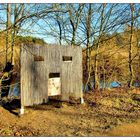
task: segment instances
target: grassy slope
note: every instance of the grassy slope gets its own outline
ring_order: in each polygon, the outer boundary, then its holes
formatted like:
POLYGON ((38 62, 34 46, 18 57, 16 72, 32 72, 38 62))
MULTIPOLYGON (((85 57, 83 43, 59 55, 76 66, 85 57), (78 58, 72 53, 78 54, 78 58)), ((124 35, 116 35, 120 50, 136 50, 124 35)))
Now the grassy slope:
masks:
MULTIPOLYGON (((35 44, 40 44, 42 45, 46 43, 41 39, 28 36, 26 37, 18 36, 16 39, 13 53, 14 59, 14 64, 17 69, 19 69, 19 63, 20 47, 22 43, 35 44)), ((2 50, 5 50, 6 45, 5 47, 6 41, 6 36, 4 34, 0 34, 0 61, 1 59, 0 64, 0 71, 1 69, 4 65, 5 61, 5 53, 6 55, 5 51, 4 51, 1 53, 2 50)), ((11 49, 9 46, 8 53, 8 60, 10 60, 10 55, 11 57, 10 51, 11 53, 11 49)))
POLYGON ((118 126, 109 132, 108 133, 107 135, 110 136, 140 136, 140 120, 139 120, 134 123, 127 123, 120 126, 118 126))

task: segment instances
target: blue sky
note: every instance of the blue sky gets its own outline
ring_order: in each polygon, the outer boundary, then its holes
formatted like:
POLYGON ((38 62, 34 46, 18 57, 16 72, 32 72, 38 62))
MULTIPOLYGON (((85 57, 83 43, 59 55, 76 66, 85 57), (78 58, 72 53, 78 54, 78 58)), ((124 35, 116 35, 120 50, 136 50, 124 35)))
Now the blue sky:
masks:
MULTIPOLYGON (((31 36, 32 36, 44 39, 47 43, 52 43, 50 44, 58 43, 58 39, 48 34, 51 32, 49 25, 50 23, 51 24, 53 29, 58 30, 57 23, 56 25, 55 21, 50 18, 47 18, 46 20, 49 24, 45 24, 47 23, 43 20, 39 20, 36 24, 31 24, 31 21, 26 22, 22 27, 23 30, 21 30, 20 35, 31 36), (27 28, 31 29, 30 30, 30 32, 27 32, 27 28)), ((118 13, 122 11, 118 10, 127 6, 127 4, 118 4, 120 5, 116 5, 116 6, 113 12, 112 11, 113 16, 110 18, 110 22, 115 19, 115 15, 116 17, 118 13)), ((97 24, 96 30, 99 30, 98 25, 100 25, 100 21, 97 22, 99 16, 95 10, 95 15, 94 13, 92 21, 93 23, 93 29, 96 22, 97 24)), ((119 29, 116 25, 116 27, 111 29, 109 32, 109 33, 113 33, 116 29, 117 32, 121 32, 124 26, 119 27, 119 29)), ((123 21, 125 17, 127 19, 129 16, 129 13, 122 13, 120 17, 119 16, 118 21, 119 23, 121 20, 121 16, 123 17, 122 19, 123 21), (128 16, 124 16, 125 14, 128 15, 128 16)), ((0 11, 0 18, 1 16, 3 20, 6 21, 6 11, 4 10, 2 11, 0 11)), ((81 38, 85 36, 85 32, 83 32, 79 27, 78 32, 78 34, 81 38)), ((107 13, 111 5, 112 4, 108 4, 106 9, 106 13, 107 13)), ((67 26, 67 27, 71 32, 71 27, 69 23, 67 26)), ((136 9, 138 10, 140 7, 139 3, 138 5, 137 3, 136 9)), ((6 28, 5 27, 1 25, 0 28, 2 29, 6 28)), ((46 4, 41 4, 42 9, 46 4)), ((70 36, 72 35, 68 32, 66 33, 70 36)), ((83 28, 82 24, 81 23, 81 28, 83 28)), ((32 7, 30 10, 34 10, 32 7)), ((97 34, 93 34, 98 36, 98 32, 97 34)), ((87 13, 83 13, 83 15, 85 14, 87 13)), ((84 15, 82 18, 84 19, 84 15)), ((112 26, 114 23, 113 21, 112 26)), ((95 4, 92 5, 95 6, 95 4)), ((117 20, 115 21, 116 23, 117 21, 117 20)), ((110 26, 109 23, 108 26, 110 26)), ((0 8, 2 7, 1 5, 0 8)), ((49 5, 51 5, 50 3, 49 5)), ((95 9, 94 7, 93 9, 95 9)), ((29 7, 29 4, 28 5, 29 7)), ((12 19, 13 21, 13 18, 12 19)), ((80 38, 79 39, 80 41, 80 38)))

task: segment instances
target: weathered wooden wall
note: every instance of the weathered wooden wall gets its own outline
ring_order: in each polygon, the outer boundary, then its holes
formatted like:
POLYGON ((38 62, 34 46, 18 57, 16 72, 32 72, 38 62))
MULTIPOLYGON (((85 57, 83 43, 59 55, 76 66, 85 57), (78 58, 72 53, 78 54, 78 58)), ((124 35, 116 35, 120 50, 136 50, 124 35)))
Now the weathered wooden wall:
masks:
POLYGON ((22 106, 30 106, 34 104, 40 104, 47 101, 48 97, 48 85, 49 73, 60 73, 61 88, 61 92, 62 100, 66 100, 68 101, 70 96, 76 98, 81 98, 82 96, 82 50, 80 47, 74 46, 63 47, 59 46, 52 45, 42 46, 37 45, 35 46, 31 46, 33 45, 28 46, 24 45, 21 49, 21 102, 22 106), (72 61, 70 62, 64 62, 62 58, 64 56, 72 56, 72 61), (44 61, 34 61, 34 56, 42 56, 44 59, 44 61))

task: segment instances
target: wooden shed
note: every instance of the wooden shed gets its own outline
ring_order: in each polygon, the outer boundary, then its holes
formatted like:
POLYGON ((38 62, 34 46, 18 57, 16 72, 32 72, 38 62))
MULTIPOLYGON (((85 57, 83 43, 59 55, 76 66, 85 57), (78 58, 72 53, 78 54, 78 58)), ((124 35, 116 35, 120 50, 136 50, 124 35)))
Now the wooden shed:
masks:
POLYGON ((47 45, 43 46, 39 45, 23 45, 21 48, 21 106, 31 106, 35 104, 40 104, 44 103, 48 101, 49 96, 54 96, 59 95, 61 100, 64 101, 69 101, 69 98, 72 97, 76 99, 82 99, 83 95, 82 90, 82 50, 80 47, 76 46, 67 46, 47 45))

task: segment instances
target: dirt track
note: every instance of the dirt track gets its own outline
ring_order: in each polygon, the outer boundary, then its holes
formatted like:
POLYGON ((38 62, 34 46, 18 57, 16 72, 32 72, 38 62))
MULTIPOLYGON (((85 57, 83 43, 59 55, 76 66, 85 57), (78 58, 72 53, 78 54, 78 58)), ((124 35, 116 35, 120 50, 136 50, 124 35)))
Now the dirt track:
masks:
MULTIPOLYGON (((132 100, 132 94, 118 94, 113 92, 113 93, 99 95, 93 94, 86 94, 84 98, 85 98, 85 104, 81 105, 82 104, 75 104, 56 102, 51 102, 46 105, 40 105, 30 108, 26 108, 26 112, 23 116, 19 117, 11 113, 7 110, 0 106, 0 115, 1 113, 0 122, 0 135, 3 136, 116 136, 114 135, 121 136, 121 133, 117 134, 115 129, 121 129, 115 126, 121 125, 120 127, 127 123, 132 123, 139 119, 140 111, 140 102, 132 100)), ((134 134, 131 134, 127 136, 134 135, 134 134)), ((140 132, 139 135, 140 137, 140 132)))

